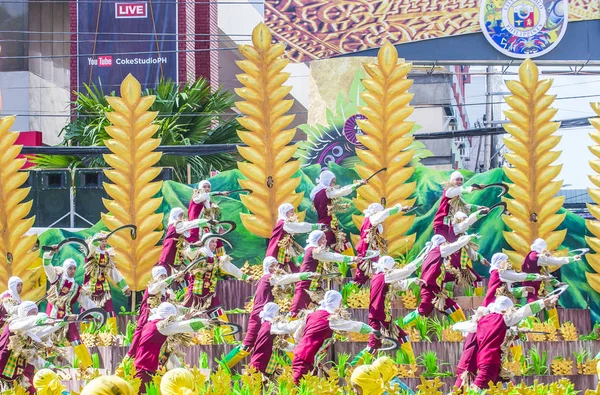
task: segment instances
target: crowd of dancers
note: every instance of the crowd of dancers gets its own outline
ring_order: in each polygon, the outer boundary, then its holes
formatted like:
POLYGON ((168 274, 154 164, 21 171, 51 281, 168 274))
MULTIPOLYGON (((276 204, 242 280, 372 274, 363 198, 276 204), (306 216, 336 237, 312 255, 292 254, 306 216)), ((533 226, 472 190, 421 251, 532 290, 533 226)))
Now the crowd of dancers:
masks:
MULTIPOLYGON (((131 358, 142 383, 141 394, 159 369, 173 370, 183 366, 177 348, 188 344, 190 336, 182 336, 221 325, 226 342, 235 343, 233 329, 216 294, 217 282, 226 275, 256 284, 253 306, 243 340, 222 361, 231 369, 249 356, 247 365, 262 373, 267 381, 280 373, 275 353, 286 353, 292 360, 293 379, 298 385, 303 377, 320 369, 336 333, 356 332, 369 335, 368 345, 351 362, 355 369, 351 380, 359 394, 383 373, 391 360, 383 358, 373 365, 364 365, 367 355, 375 356, 385 341, 392 341, 404 351, 412 363, 415 359, 409 336, 403 329, 413 325, 419 316, 429 316, 435 309, 447 316, 466 337, 457 372, 457 385, 483 389, 505 378, 502 361, 520 356, 509 351, 517 338, 511 335, 522 320, 545 310, 553 312, 560 292, 548 292, 565 287, 546 269, 579 260, 581 256, 555 257, 548 251, 544 240, 536 239, 519 272, 512 268, 507 255, 496 252, 489 262, 478 252, 478 235, 468 233, 470 227, 490 210, 486 207, 466 204, 462 196, 485 187, 481 185, 464 186, 461 172, 452 173, 443 193, 433 224, 434 235, 413 262, 399 262, 389 255, 383 229, 386 219, 413 209, 399 205, 387 208, 378 203, 369 204, 360 231, 360 239, 354 249, 340 226, 335 214, 347 208, 340 200, 368 182, 363 180, 348 186, 338 186, 333 172, 323 171, 310 195, 317 213, 317 224, 299 222, 293 205, 285 203, 278 208, 278 220, 270 238, 263 262, 263 275, 259 278, 250 277, 233 264, 227 250, 232 247, 225 237, 218 206, 213 201, 214 195, 226 195, 230 192, 213 192, 209 181, 200 182, 189 204, 187 219, 183 208, 171 209, 162 251, 140 305, 137 326, 126 358, 131 358), (324 288, 329 279, 340 275, 338 264, 352 267, 353 281, 359 286, 371 283, 368 322, 352 320, 348 311, 343 308, 341 292, 324 288), (390 301, 396 291, 408 289, 415 282, 420 288, 421 302, 416 310, 403 317, 391 317, 390 301), (473 287, 475 295, 485 296, 483 304, 469 319, 452 297, 456 288, 473 287), (486 293, 481 276, 472 268, 475 260, 489 267, 490 276, 486 293), (292 300, 289 311, 283 311, 276 302, 286 297, 292 300), (299 245, 293 237, 308 233, 306 246, 299 245), (178 303, 174 292, 183 290, 186 296, 178 303), (515 307, 526 299, 523 307, 515 307)), ((70 344, 82 367, 91 367, 90 353, 81 341, 78 316, 73 311, 76 302, 84 311, 104 311, 109 325, 116 332, 117 326, 109 280, 128 297, 132 292, 115 265, 115 253, 108 245, 108 235, 100 233, 86 241, 84 279, 80 285, 75 278, 77 262, 70 258, 55 267, 53 260, 60 246, 52 246, 44 253, 43 267, 49 283, 46 314, 39 312, 38 302, 21 301, 23 281, 15 276, 9 279, 7 291, 0 295, 0 318, 3 328, 0 338, 0 388, 9 388, 18 382, 34 395, 34 375, 37 370, 57 368, 49 361, 57 352, 56 347, 70 344)))

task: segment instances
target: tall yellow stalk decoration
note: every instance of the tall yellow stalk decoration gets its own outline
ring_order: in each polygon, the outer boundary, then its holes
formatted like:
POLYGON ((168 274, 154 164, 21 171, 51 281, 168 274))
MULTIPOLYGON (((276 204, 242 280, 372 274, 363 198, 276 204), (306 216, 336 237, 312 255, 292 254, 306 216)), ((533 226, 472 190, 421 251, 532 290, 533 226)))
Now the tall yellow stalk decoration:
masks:
POLYGON ((31 251, 37 240, 37 235, 25 235, 33 225, 35 217, 26 218, 30 211, 33 201, 23 202, 31 188, 20 188, 28 177, 28 172, 18 172, 26 162, 25 158, 18 159, 22 146, 14 144, 20 133, 9 131, 15 120, 14 116, 0 118, 0 283, 5 289, 10 276, 19 276, 24 282, 23 299, 37 299, 44 294, 45 288, 41 286, 42 267, 38 252, 31 251))
POLYGON ((292 90, 291 86, 283 86, 289 77, 289 73, 280 72, 289 62, 281 57, 284 52, 284 44, 271 44, 271 34, 266 26, 262 22, 253 30, 252 37, 253 46, 242 45, 238 48, 246 60, 236 62, 244 72, 236 77, 245 87, 236 89, 236 93, 245 100, 236 103, 237 108, 245 115, 238 122, 249 131, 238 131, 238 136, 248 147, 238 147, 239 152, 248 162, 238 162, 238 168, 247 179, 239 181, 240 185, 253 191, 251 195, 241 195, 241 201, 252 214, 241 214, 241 219, 247 230, 254 234, 268 239, 277 221, 277 210, 280 205, 287 202, 298 208, 304 193, 294 193, 300 182, 300 178, 291 178, 300 168, 300 161, 290 161, 298 146, 289 144, 295 135, 295 128, 285 130, 294 119, 294 115, 284 115, 293 106, 293 100, 282 100, 292 90))
MULTIPOLYGON (((590 266, 594 269, 595 273, 586 272, 586 277, 590 286, 597 292, 600 292, 600 262, 600 221, 596 221, 600 219, 600 188, 600 175, 597 174, 588 176, 592 182, 597 188, 588 188, 588 193, 596 205, 587 204, 588 209, 596 220, 586 220, 586 227, 595 237, 586 237, 587 243, 597 254, 587 254, 586 259, 590 266)), ((596 157, 600 158, 600 118, 590 118, 590 123, 597 130, 589 134, 596 144, 588 148, 596 157)), ((596 173, 600 173, 600 159, 595 159, 589 161, 591 167, 596 173)), ((600 103, 591 103, 591 106, 597 115, 600 116, 600 103)))
POLYGON ((546 95, 552 84, 552 80, 540 80, 537 66, 530 60, 525 60, 519 68, 519 80, 505 82, 512 95, 505 98, 511 109, 504 112, 510 122, 503 127, 512 136, 504 139, 505 146, 513 152, 504 155, 512 167, 507 167, 503 170, 512 182, 509 186, 509 192, 513 199, 506 199, 508 211, 513 215, 504 215, 503 220, 512 231, 504 233, 505 239, 515 251, 505 251, 515 267, 520 267, 525 257, 530 252, 530 246, 537 237, 545 239, 550 250, 558 249, 565 237, 567 230, 555 231, 567 214, 556 214, 564 202, 564 197, 554 197, 562 185, 562 181, 554 181, 561 169, 561 165, 550 166, 560 155, 561 151, 552 151, 560 141, 560 136, 553 135, 560 127, 560 122, 550 122, 558 110, 550 107, 556 96, 546 95))
MULTIPOLYGON (((365 135, 358 136, 359 141, 365 146, 366 150, 357 150, 357 155, 364 164, 355 166, 361 178, 366 178, 381 168, 387 167, 387 171, 380 173, 359 190, 360 198, 354 199, 355 207, 361 211, 365 210, 369 204, 379 202, 384 199, 388 208, 396 204, 409 205, 414 204, 414 199, 409 199, 415 188, 415 182, 407 183, 415 168, 408 166, 414 155, 414 150, 407 150, 414 138, 408 135, 415 123, 405 120, 415 109, 408 105, 413 96, 408 90, 414 82, 406 77, 412 66, 402 60, 398 61, 398 52, 392 44, 386 43, 378 52, 378 64, 365 64, 365 68, 370 77, 363 80, 366 91, 361 94, 362 99, 368 104, 364 107, 359 107, 359 112, 368 118, 358 122, 365 135)), ((384 236, 388 241, 388 252, 392 255, 405 254, 413 245, 416 234, 405 236, 416 216, 398 214, 386 220, 384 236)), ((360 229, 363 216, 353 216, 354 223, 360 229)))
POLYGON ((119 232, 110 238, 111 247, 115 248, 118 267, 132 289, 137 290, 145 289, 152 268, 158 260, 161 248, 157 244, 163 233, 155 231, 161 223, 164 215, 155 213, 162 202, 162 198, 153 198, 161 188, 163 182, 150 182, 159 175, 161 169, 153 166, 160 160, 162 153, 153 151, 160 145, 160 139, 152 138, 159 126, 152 124, 158 113, 147 111, 155 100, 155 96, 141 96, 141 85, 130 73, 121 84, 121 97, 106 97, 114 111, 105 114, 113 126, 107 127, 107 132, 112 139, 107 141, 106 145, 112 153, 104 155, 104 160, 114 169, 104 170, 105 175, 115 184, 104 183, 108 195, 114 200, 104 199, 104 205, 112 215, 102 214, 103 223, 112 231, 123 225, 132 224, 137 226, 137 237, 132 241, 128 232, 119 232))

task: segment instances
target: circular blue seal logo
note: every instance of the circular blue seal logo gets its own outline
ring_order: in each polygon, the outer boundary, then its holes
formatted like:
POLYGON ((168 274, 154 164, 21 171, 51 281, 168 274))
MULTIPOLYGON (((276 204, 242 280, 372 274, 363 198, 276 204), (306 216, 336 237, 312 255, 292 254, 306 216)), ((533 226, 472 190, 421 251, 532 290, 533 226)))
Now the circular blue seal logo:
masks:
POLYGON ((534 58, 548 53, 560 42, 566 31, 568 19, 568 0, 481 0, 480 13, 480 24, 483 34, 491 45, 505 55, 515 58, 534 58))

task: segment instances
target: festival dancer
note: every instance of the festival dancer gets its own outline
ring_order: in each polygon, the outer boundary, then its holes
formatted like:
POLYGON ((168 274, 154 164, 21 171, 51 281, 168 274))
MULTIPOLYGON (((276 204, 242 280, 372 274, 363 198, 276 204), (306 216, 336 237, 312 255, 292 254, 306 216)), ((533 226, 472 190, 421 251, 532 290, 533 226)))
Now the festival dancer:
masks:
MULTIPOLYGON (((327 246, 327 237, 324 231, 316 230, 310 233, 308 237, 303 260, 300 270, 301 273, 316 273, 320 275, 324 273, 324 262, 338 262, 349 263, 358 261, 359 257, 352 257, 336 253, 329 252, 327 246)), ((296 317, 301 310, 308 308, 311 302, 319 302, 323 291, 320 279, 313 279, 311 280, 304 280, 297 283, 295 287, 290 313, 291 317, 296 317)))
POLYGON ((54 325, 41 326, 39 325, 55 323, 45 314, 40 314, 35 303, 26 300, 19 305, 17 317, 4 327, 0 336, 0 391, 8 390, 18 384, 28 390, 29 394, 33 395, 36 391, 32 384, 35 370, 54 366, 42 358, 45 351, 52 347, 42 341, 67 323, 63 322, 54 325))
POLYGON ((118 288, 128 297, 131 295, 131 291, 124 278, 116 267, 114 259, 115 254, 113 248, 107 248, 107 240, 105 235, 98 233, 88 243, 90 254, 85 258, 85 271, 83 287, 91 293, 91 299, 97 306, 102 308, 107 312, 108 316, 107 324, 114 335, 118 334, 118 329, 112 297, 110 289, 109 279, 113 281, 118 288))
POLYGON ((459 237, 459 239, 453 243, 446 243, 445 237, 441 235, 434 235, 430 242, 429 249, 422 266, 421 278, 423 281, 420 286, 421 290, 421 302, 417 310, 413 311, 404 317, 403 322, 403 326, 412 324, 419 315, 426 317, 430 315, 433 309, 436 308, 441 312, 449 316, 454 322, 458 322, 466 320, 463 310, 454 300, 448 297, 442 288, 446 273, 446 267, 443 260, 450 255, 469 243, 477 235, 467 235, 459 237))
POLYGON ((319 274, 311 272, 288 274, 278 267, 279 263, 277 259, 268 255, 263 261, 263 275, 257 284, 256 290, 253 302, 253 308, 248 320, 246 335, 242 344, 237 346, 225 356, 225 364, 231 369, 248 355, 255 344, 261 325, 261 321, 260 314, 266 304, 274 301, 275 297, 274 293, 276 289, 280 289, 285 286, 299 281, 319 278, 319 274))
MULTIPOLYGON (((279 307, 276 303, 268 302, 260 313, 261 324, 252 353, 249 365, 265 375, 271 376, 276 372, 277 364, 273 354, 274 350, 280 347, 275 340, 277 336, 285 335, 289 335, 295 332, 303 322, 299 320, 288 322, 284 322, 282 318, 276 319, 279 312, 279 307)), ((290 352, 294 349, 295 345, 284 340, 284 345, 280 350, 290 352)))
MULTIPOLYGON (((571 263, 571 259, 576 262, 581 260, 581 256, 577 255, 573 257, 554 257, 547 249, 547 244, 545 239, 537 238, 530 247, 531 250, 525 258, 522 266, 522 270, 524 273, 549 275, 548 266, 562 266, 571 263)), ((541 281, 528 281, 523 281, 523 285, 532 287, 533 291, 528 294, 527 299, 528 303, 538 300, 541 285, 541 281)), ((560 283, 556 280, 550 282, 554 287, 560 283)))
MULTIPOLYGON (((390 313, 391 297, 390 288, 404 291, 413 283, 419 279, 414 278, 405 280, 417 270, 419 262, 414 261, 399 269, 394 269, 395 263, 394 259, 389 256, 383 256, 374 264, 375 272, 371 281, 370 290, 370 299, 368 321, 370 326, 375 329, 384 332, 388 332, 389 336, 397 338, 400 343, 402 348, 407 354, 411 362, 415 362, 414 354, 408 334, 392 322, 391 311, 390 313)), ((354 359, 351 363, 351 366, 361 363, 365 354, 374 355, 381 346, 381 340, 371 334, 366 348, 361 351, 354 359)))
POLYGON ((7 319, 8 319, 15 315, 21 302, 20 293, 21 295, 23 287, 23 283, 20 278, 16 276, 11 276, 8 281, 8 289, 0 295, 0 328, 2 328, 7 319))
POLYGON ((292 364, 293 378, 296 385, 298 385, 302 376, 314 370, 316 358, 321 357, 333 342, 332 338, 334 331, 351 332, 357 332, 363 334, 374 334, 379 337, 382 333, 361 322, 349 320, 341 317, 341 308, 342 296, 338 291, 331 290, 326 293, 317 310, 307 315, 306 319, 300 327, 295 333, 296 345, 292 364))
MULTIPOLYGON (((505 296, 511 298, 514 303, 514 298, 527 297, 528 292, 533 292, 533 287, 519 287, 513 288, 513 283, 527 281, 543 281, 552 279, 552 276, 544 276, 537 274, 520 273, 513 271, 507 255, 503 253, 497 253, 492 256, 491 264, 489 269, 490 275, 487 293, 481 305, 482 308, 487 308, 490 304, 494 302, 497 296, 505 296)), ((463 351, 457 366, 457 379, 455 386, 459 388, 464 385, 468 387, 474 378, 477 372, 477 343, 475 333, 469 333, 466 338, 463 347, 463 351)), ((482 316, 488 313, 484 310, 479 310, 475 315, 471 317, 471 321, 477 322, 482 316)))
POLYGON ((140 306, 138 319, 136 328, 134 332, 131 345, 127 355, 128 357, 133 358, 138 347, 142 330, 144 326, 147 322, 150 315, 151 309, 156 309, 162 302, 174 302, 176 298, 172 290, 167 287, 173 282, 176 277, 182 278, 184 274, 182 273, 168 277, 166 269, 163 267, 157 266, 152 269, 152 279, 149 283, 147 288, 144 293, 140 306))
POLYGON ((162 266, 167 270, 167 274, 170 276, 173 269, 180 270, 185 266, 185 258, 183 252, 185 248, 185 238, 189 237, 191 229, 201 228, 214 221, 200 218, 190 221, 185 221, 183 209, 176 207, 171 210, 169 217, 168 226, 165 237, 163 241, 163 248, 157 266, 162 266))
MULTIPOLYGON (((224 196, 229 196, 229 192, 221 192, 211 193, 211 183, 207 180, 201 180, 198 185, 198 189, 195 189, 188 208, 188 220, 191 221, 201 218, 214 221, 218 221, 220 216, 220 210, 218 205, 211 201, 211 196, 219 195, 224 196)), ((189 236, 185 239, 190 243, 194 243, 200 240, 200 228, 194 228, 189 230, 189 236)), ((224 254, 224 247, 221 241, 218 239, 217 253, 218 257, 224 254)), ((203 227, 203 233, 210 233, 210 227, 203 227)))
POLYGON ((161 364, 166 367, 168 359, 161 361, 161 354, 165 354, 163 348, 169 337, 179 334, 196 332, 209 326, 211 321, 197 318, 180 321, 176 320, 177 312, 177 308, 171 303, 166 302, 160 304, 153 314, 149 317, 148 321, 144 326, 140 338, 139 344, 135 353, 134 360, 134 365, 136 368, 136 377, 140 379, 142 383, 140 389, 140 393, 145 394, 146 392, 145 384, 149 383, 161 364))
POLYGON ((296 234, 307 233, 314 230, 323 230, 326 226, 322 224, 312 224, 298 221, 293 204, 285 203, 278 207, 278 219, 268 244, 266 255, 272 257, 276 258, 285 271, 294 273, 298 272, 299 266, 295 261, 304 251, 302 247, 292 238, 296 234))
MULTIPOLYGON (((51 262, 54 254, 57 250, 57 245, 53 245, 52 250, 44 253, 43 260, 43 266, 50 285, 47 298, 48 303, 47 308, 47 315, 53 319, 62 319, 72 314, 74 304, 78 303, 81 308, 87 310, 98 306, 90 299, 88 290, 83 288, 76 282, 75 277, 77 266, 76 261, 70 258, 65 260, 61 268, 54 267, 51 262)), ((75 354, 78 358, 81 365, 86 369, 92 365, 91 356, 88 349, 81 341, 80 335, 76 324, 72 323, 67 326, 66 335, 61 333, 61 337, 65 336, 72 346, 75 354)))
MULTIPOLYGON (((549 266, 562 266, 570 263, 572 261, 577 262, 581 260, 581 256, 577 255, 572 257, 554 257, 547 249, 547 242, 543 239, 537 238, 530 247, 532 249, 525 258, 521 270, 525 273, 529 273, 550 275, 549 266)), ((533 292, 528 293, 527 300, 528 303, 538 300, 540 295, 541 281, 525 281, 522 285, 533 287, 533 292)), ((553 324, 556 328, 560 328, 560 321, 556 307, 547 309, 546 308, 548 321, 553 324)), ((553 287, 561 286, 561 282, 554 278, 547 283, 553 287)))
POLYGON ((317 184, 310 193, 310 197, 312 201, 318 217, 317 222, 325 225, 329 229, 326 233, 328 246, 336 252, 348 255, 352 255, 352 247, 346 240, 346 235, 339 227, 338 221, 335 214, 345 208, 343 204, 338 201, 341 197, 349 195, 357 188, 367 183, 363 180, 356 183, 340 188, 335 188, 336 184, 336 177, 331 171, 323 171, 317 180, 317 184))
POLYGON ((449 182, 446 185, 437 211, 434 218, 433 225, 434 234, 444 236, 450 242, 454 241, 449 231, 452 224, 452 218, 456 212, 461 211, 469 213, 474 209, 480 209, 485 207, 468 204, 462 199, 462 194, 468 194, 475 190, 482 189, 478 186, 463 187, 463 183, 464 179, 462 175, 459 171, 455 171, 451 174, 449 182))
MULTIPOLYGON (((364 257, 368 250, 378 250, 382 256, 388 254, 387 241, 382 237, 383 229, 383 222, 390 216, 398 213, 402 211, 408 211, 410 207, 403 208, 400 203, 386 210, 381 204, 373 203, 364 212, 365 216, 360 231, 360 239, 356 246, 356 252, 359 257, 364 257)), ((358 264, 353 282, 363 286, 370 277, 372 273, 372 263, 375 259, 364 261, 359 265, 358 264)))
MULTIPOLYGON (((230 275, 236 277, 237 279, 250 282, 253 279, 244 273, 237 267, 231 263, 231 257, 227 255, 217 257, 216 252, 218 236, 210 237, 205 240, 205 246, 200 248, 192 252, 190 248, 187 253, 192 261, 202 257, 206 258, 205 262, 201 262, 194 268, 189 271, 186 277, 188 284, 187 292, 183 302, 183 306, 190 309, 190 313, 205 313, 211 318, 217 318, 225 322, 229 322, 228 318, 216 294, 216 288, 219 277, 226 275, 230 275)), ((226 340, 231 343, 235 339, 231 336, 225 336, 226 340)))
POLYGON ((394 361, 389 356, 382 356, 373 361, 372 365, 380 374, 385 388, 391 388, 392 393, 384 392, 384 395, 400 394, 407 395, 414 395, 414 392, 403 382, 397 377, 397 369, 394 361))
POLYGON ((516 325, 524 319, 534 315, 546 308, 554 306, 558 299, 558 294, 554 296, 528 304, 516 311, 512 311, 514 304, 510 299, 504 296, 499 296, 489 307, 490 313, 482 317, 477 324, 475 328, 471 328, 470 331, 476 330, 477 348, 478 348, 477 357, 477 362, 478 372, 472 385, 471 388, 478 390, 487 389, 490 382, 495 383, 499 381, 501 370, 503 354, 503 348, 506 338, 508 328, 516 325))
MULTIPOLYGON (((478 252, 479 246, 472 241, 450 256, 450 265, 447 269, 447 278, 445 282, 452 285, 451 288, 456 284, 463 288, 474 286, 474 296, 483 296, 484 292, 483 287, 483 279, 473 268, 473 261, 479 261, 484 265, 488 266, 489 262, 478 252)), ((449 231, 452 241, 465 234, 469 227, 473 224, 480 218, 488 213, 488 208, 482 208, 469 215, 461 211, 457 212, 453 217, 452 226, 449 231)))

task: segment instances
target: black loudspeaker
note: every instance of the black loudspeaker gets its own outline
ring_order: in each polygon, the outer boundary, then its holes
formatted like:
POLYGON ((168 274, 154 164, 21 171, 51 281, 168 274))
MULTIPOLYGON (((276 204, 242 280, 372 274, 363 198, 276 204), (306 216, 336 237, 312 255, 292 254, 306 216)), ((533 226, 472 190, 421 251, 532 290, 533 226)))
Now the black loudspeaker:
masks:
POLYGON ((65 169, 53 169, 51 170, 31 170, 27 184, 32 188, 28 196, 34 199, 32 212, 36 217, 34 224, 35 227, 47 227, 68 228, 70 224, 69 211, 70 213, 70 195, 71 175, 69 170, 65 169))
MULTIPOLYGON (((101 218, 101 212, 108 212, 103 203, 102 198, 111 199, 104 189, 103 182, 112 183, 104 174, 103 169, 81 169, 75 170, 75 210, 78 215, 84 218, 92 224, 96 224, 101 218)), ((171 180, 174 178, 174 169, 171 167, 165 167, 157 177, 152 181, 171 180)), ((88 228, 90 224, 76 215, 75 222, 75 226, 79 228, 88 228)))
POLYGON ((79 216, 75 216, 75 227, 80 228, 86 228, 92 226, 89 224, 96 224, 101 218, 101 212, 105 210, 103 205, 102 198, 110 198, 103 188, 103 182, 108 180, 105 176, 102 169, 77 169, 74 174, 75 188, 75 211, 79 216))

